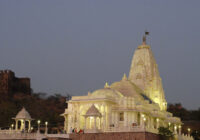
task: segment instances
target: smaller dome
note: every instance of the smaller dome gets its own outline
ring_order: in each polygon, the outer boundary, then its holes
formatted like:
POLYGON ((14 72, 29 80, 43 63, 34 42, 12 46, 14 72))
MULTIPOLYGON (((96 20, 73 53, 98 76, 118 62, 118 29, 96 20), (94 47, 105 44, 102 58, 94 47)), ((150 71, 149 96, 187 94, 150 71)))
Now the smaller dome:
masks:
POLYGON ((97 116, 101 117, 101 113, 99 111, 94 105, 94 103, 87 111, 85 115, 86 116, 97 116))
POLYGON ((143 91, 133 83, 128 80, 121 80, 123 81, 114 82, 114 83, 110 85, 110 88, 114 89, 118 91, 124 95, 122 96, 130 97, 134 97, 138 99, 143 99, 141 95, 142 92, 143 94, 143 91))
POLYGON ((24 119, 31 120, 32 119, 30 115, 26 110, 24 107, 23 107, 21 111, 19 112, 18 113, 15 118, 16 119, 24 119))
POLYGON ((114 89, 108 88, 102 88, 104 89, 99 89, 95 91, 90 95, 95 96, 102 96, 103 95, 104 96, 113 97, 117 98, 115 97, 123 97, 123 95, 118 91, 114 89))

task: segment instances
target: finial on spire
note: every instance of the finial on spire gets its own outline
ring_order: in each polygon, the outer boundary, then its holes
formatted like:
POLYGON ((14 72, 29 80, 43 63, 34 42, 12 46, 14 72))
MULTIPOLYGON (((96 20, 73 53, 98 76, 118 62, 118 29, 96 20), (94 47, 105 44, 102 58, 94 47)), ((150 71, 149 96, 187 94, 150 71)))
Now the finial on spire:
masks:
POLYGON ((148 31, 145 31, 145 35, 143 37, 143 45, 146 45, 146 36, 150 34, 149 33, 148 31))
POLYGON ((110 87, 107 81, 104 86, 104 88, 109 88, 110 87))
POLYGON ((127 77, 125 73, 124 74, 122 78, 122 81, 126 81, 127 79, 127 77))

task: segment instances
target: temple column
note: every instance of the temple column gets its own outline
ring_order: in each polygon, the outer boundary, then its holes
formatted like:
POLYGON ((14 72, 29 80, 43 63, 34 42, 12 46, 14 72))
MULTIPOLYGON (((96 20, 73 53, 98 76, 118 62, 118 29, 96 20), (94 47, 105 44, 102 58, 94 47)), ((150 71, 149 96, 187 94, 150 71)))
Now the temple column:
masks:
POLYGON ((124 112, 124 121, 123 119, 124 123, 124 127, 128 126, 127 125, 127 118, 128 120, 127 116, 127 112, 124 112))
POLYGON ((177 126, 175 124, 174 129, 174 133, 177 134, 177 126))
POLYGON ((181 134, 181 125, 179 125, 179 134, 181 134))
POLYGON ((148 124, 148 128, 151 128, 151 117, 149 115, 147 119, 148 124))
POLYGON ((86 129, 86 117, 84 115, 84 124, 83 129, 86 129))
POLYGON ((94 129, 96 129, 96 115, 94 118, 94 129))
POLYGON ((105 104, 103 104, 104 111, 103 114, 103 127, 105 131, 106 128, 106 115, 105 108, 105 104))
POLYGON ((133 116, 134 124, 135 122, 138 126, 137 116, 137 112, 133 112, 133 116))
POLYGON ((114 117, 113 115, 114 119, 113 117, 114 121, 115 128, 117 125, 117 112, 115 112, 117 111, 113 112, 114 117))
POLYGON ((107 127, 109 127, 111 123, 111 107, 109 105, 107 108, 108 110, 107 115, 108 113, 107 120, 107 127))
POLYGON ((132 112, 128 112, 128 126, 130 127, 132 123, 132 112))
POLYGON ((25 130, 25 126, 26 122, 27 121, 23 120, 23 130, 25 130))
POLYGON ((78 111, 77 116, 77 127, 79 131, 80 129, 80 121, 81 117, 80 119, 80 113, 78 111))
POLYGON ((23 120, 21 120, 20 123, 21 123, 20 130, 24 129, 23 128, 23 120))
POLYGON ((143 122, 143 118, 141 112, 140 115, 140 126, 143 127, 144 126, 143 122))
POLYGON ((99 117, 99 129, 103 128, 101 126, 101 117, 99 117))
POLYGON ((155 129, 154 128, 154 120, 152 116, 151 118, 151 128, 155 129))
POLYGON ((14 120, 16 121, 15 128, 15 130, 18 130, 18 119, 14 120))
POLYGON ((63 116, 65 117, 65 121, 64 124, 65 122, 64 128, 66 132, 68 129, 68 115, 63 116))
POLYGON ((72 117, 72 115, 69 115, 69 118, 68 123, 69 121, 68 126, 69 124, 68 130, 70 130, 71 126, 73 130, 74 129, 72 117))
POLYGON ((31 129, 31 121, 29 119, 28 122, 29 123, 28 126, 28 133, 31 129))
POLYGON ((133 114, 133 118, 132 118, 134 123, 137 123, 137 113, 135 112, 133 112, 132 116, 133 114))
POLYGON ((156 122, 156 129, 160 128, 159 127, 159 119, 157 117, 156 122))

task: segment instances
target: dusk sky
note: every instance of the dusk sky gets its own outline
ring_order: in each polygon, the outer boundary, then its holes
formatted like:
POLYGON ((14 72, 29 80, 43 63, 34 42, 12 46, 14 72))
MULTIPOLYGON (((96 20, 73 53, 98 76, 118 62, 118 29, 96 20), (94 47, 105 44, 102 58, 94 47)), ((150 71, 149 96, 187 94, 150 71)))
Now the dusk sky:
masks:
POLYGON ((45 92, 49 94, 60 93, 64 95, 68 93, 72 95, 85 95, 89 91, 93 91, 104 87, 105 82, 110 83, 121 80, 123 73, 129 74, 129 69, 134 51, 142 42, 142 37, 146 29, 151 33, 147 38, 147 42, 151 47, 155 56, 163 83, 166 98, 168 103, 180 103, 188 109, 198 109, 200 106, 200 28, 200 0, 98 0, 16 0, 0 0, 0 70, 9 69, 15 72, 16 76, 21 77, 30 77, 32 89, 36 92, 45 92))

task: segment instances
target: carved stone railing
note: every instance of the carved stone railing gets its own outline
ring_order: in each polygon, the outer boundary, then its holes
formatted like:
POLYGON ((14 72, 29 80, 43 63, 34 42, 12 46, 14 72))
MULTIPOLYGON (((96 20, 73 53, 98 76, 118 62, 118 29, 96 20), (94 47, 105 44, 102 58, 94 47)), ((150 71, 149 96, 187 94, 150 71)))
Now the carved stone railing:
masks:
POLYGON ((110 127, 104 132, 149 132, 157 134, 158 132, 158 130, 153 128, 146 128, 139 126, 135 126, 131 127, 110 127))
POLYGON ((4 131, 5 132, 0 131, 0 139, 36 139, 37 138, 37 134, 35 133, 26 133, 14 132, 10 132, 6 131, 8 132, 4 131))
POLYGON ((16 139, 23 140, 21 139, 34 140, 32 139, 38 140, 42 140, 42 139, 47 137, 54 138, 54 137, 59 138, 69 138, 69 135, 67 134, 50 134, 34 133, 25 133, 27 132, 22 133, 21 131, 9 130, 0 130, 0 140, 7 140, 11 139, 10 140, 16 139))
POLYGON ((193 140, 195 139, 191 136, 189 135, 179 134, 175 136, 177 139, 178 140, 193 140))

